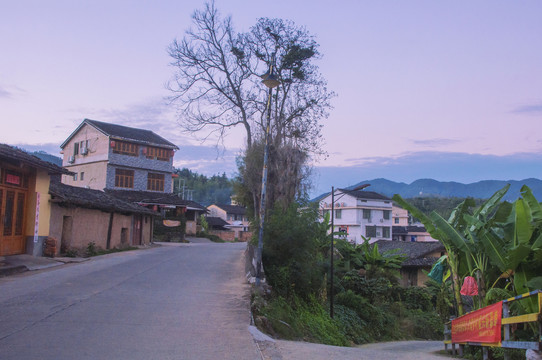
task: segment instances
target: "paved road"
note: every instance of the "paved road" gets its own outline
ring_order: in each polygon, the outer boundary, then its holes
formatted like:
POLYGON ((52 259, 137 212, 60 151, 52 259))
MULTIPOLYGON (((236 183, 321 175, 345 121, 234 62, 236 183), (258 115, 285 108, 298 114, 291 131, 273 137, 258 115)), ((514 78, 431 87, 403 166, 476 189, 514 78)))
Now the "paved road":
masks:
POLYGON ((448 357, 437 354, 438 350, 443 350, 443 343, 439 341, 404 341, 383 343, 369 344, 356 347, 340 347, 300 342, 284 341, 278 341, 272 346, 262 348, 266 358, 276 360, 295 360, 300 359, 323 360, 364 360, 381 359, 392 360, 396 359, 407 360, 444 360, 448 357))
POLYGON ((249 332, 248 289, 244 281, 243 255, 245 244, 205 244, 201 243, 162 247, 102 256, 81 264, 67 265, 35 273, 28 273, 0 279, 0 358, 5 359, 257 359, 261 356, 249 332))

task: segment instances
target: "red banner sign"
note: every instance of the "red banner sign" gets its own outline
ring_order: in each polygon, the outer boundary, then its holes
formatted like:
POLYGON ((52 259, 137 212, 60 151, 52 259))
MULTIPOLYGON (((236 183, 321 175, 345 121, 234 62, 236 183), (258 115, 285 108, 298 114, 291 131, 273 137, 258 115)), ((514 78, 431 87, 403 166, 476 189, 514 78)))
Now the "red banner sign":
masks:
POLYGON ((466 315, 460 317, 452 321, 452 342, 456 343, 463 342, 494 343, 501 343, 502 301, 497 303, 472 312, 466 315))
POLYGON ((21 184, 20 180, 20 176, 15 175, 7 173, 6 176, 6 183, 17 185, 19 185, 21 184))

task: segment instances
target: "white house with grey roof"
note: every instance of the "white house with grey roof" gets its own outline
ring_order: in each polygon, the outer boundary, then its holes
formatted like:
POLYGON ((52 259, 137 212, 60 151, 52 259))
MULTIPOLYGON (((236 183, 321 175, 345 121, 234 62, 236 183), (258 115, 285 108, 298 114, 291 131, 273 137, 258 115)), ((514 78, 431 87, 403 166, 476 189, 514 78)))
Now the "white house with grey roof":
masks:
MULTIPOLYGON (((374 192, 362 190, 354 191, 343 189, 336 189, 334 199, 334 232, 343 232, 346 239, 354 243, 359 244, 363 243, 363 237, 369 239, 370 243, 380 240, 392 240, 392 200, 380 194, 374 192)), ((330 193, 319 201, 319 206, 323 213, 330 213, 332 206, 332 195, 330 193)))

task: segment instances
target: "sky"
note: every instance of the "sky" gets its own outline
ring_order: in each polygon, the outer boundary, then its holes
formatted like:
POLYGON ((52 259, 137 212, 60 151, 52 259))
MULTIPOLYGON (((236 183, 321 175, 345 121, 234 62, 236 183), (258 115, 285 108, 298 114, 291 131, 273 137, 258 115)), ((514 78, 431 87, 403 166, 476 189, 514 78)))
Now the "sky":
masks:
MULTIPOLYGON (((313 192, 317 194, 333 186, 347 186, 363 180, 383 177, 393 181, 410 182, 422 178, 469 183, 486 179, 517 180, 542 177, 542 49, 540 45, 542 2, 538 1, 338 1, 271 1, 215 0, 221 15, 231 16, 236 30, 245 32, 261 17, 288 19, 305 28, 316 37, 322 57, 317 63, 331 90, 337 93, 329 118, 322 121, 327 157, 314 164, 313 192)), ((181 39, 190 27, 194 10, 203 8, 204 1, 162 0, 147 1, 0 0, 0 142, 59 155, 59 146, 85 118, 152 130, 180 147, 173 164, 207 175, 226 173, 232 177, 236 170, 235 159, 245 141, 242 131, 235 131, 226 138, 226 150, 217 151, 213 142, 204 143, 180 131, 175 107, 168 103, 165 83, 174 75, 167 49, 174 39, 181 39)))

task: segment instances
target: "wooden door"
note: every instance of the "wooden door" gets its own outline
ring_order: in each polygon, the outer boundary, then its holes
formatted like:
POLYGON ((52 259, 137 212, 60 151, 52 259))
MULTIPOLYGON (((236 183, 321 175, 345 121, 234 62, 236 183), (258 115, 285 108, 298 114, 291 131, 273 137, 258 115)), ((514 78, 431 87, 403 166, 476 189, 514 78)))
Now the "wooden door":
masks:
POLYGON ((27 192, 23 190, 0 186, 0 256, 7 255, 22 254, 25 250, 25 237, 23 233, 25 215, 27 192))
POLYGON ((132 245, 141 245, 142 239, 142 215, 134 215, 134 221, 133 238, 132 245))

